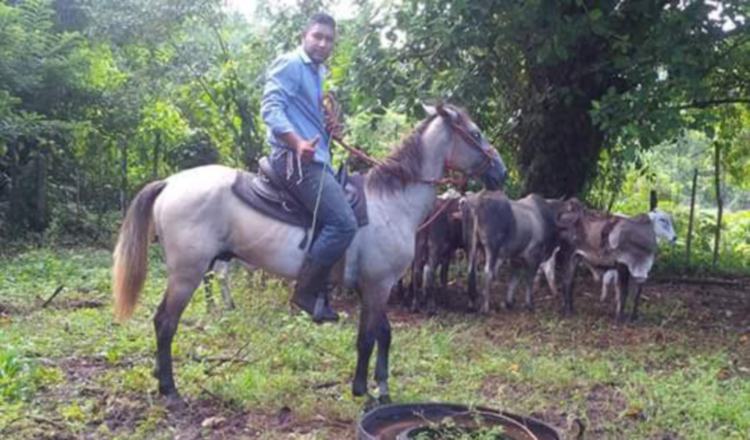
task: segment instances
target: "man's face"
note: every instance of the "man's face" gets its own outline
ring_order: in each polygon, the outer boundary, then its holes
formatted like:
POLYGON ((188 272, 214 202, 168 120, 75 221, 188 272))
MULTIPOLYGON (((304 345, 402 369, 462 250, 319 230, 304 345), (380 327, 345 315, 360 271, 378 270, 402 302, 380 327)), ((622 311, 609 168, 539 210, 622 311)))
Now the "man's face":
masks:
POLYGON ((328 59, 333 49, 335 36, 335 32, 333 28, 327 25, 316 23, 307 29, 303 37, 303 48, 313 62, 319 64, 328 59))

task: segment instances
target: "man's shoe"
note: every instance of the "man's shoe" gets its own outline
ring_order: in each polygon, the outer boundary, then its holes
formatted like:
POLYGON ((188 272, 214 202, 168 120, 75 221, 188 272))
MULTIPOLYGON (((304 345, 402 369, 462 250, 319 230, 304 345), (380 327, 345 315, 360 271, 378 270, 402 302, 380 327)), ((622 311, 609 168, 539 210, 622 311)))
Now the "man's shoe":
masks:
POLYGON ((292 299, 292 302, 311 315, 314 322, 318 323, 336 321, 339 319, 338 314, 328 305, 327 288, 328 279, 332 266, 318 263, 306 256, 297 278, 297 281, 292 299))

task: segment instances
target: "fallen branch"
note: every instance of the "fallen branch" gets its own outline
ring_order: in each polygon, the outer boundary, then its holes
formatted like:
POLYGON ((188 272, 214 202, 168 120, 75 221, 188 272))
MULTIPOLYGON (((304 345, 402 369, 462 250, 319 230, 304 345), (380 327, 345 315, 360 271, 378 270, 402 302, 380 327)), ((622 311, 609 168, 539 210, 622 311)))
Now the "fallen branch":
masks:
POLYGON ((64 285, 61 285, 57 287, 57 288, 51 296, 42 304, 42 308, 46 308, 57 295, 64 289, 64 285))
POLYGON ((241 353, 250 345, 249 341, 237 350, 233 356, 202 357, 196 355, 192 356, 193 360, 208 362, 215 362, 216 364, 206 368, 205 372, 208 376, 217 368, 227 363, 248 364, 256 362, 258 360, 256 359, 249 360, 244 357, 240 357, 241 353))
POLYGON ((319 384, 313 385, 313 387, 312 388, 317 390, 319 389, 323 389, 333 387, 338 385, 341 384, 341 381, 329 381, 331 382, 327 382, 319 384))

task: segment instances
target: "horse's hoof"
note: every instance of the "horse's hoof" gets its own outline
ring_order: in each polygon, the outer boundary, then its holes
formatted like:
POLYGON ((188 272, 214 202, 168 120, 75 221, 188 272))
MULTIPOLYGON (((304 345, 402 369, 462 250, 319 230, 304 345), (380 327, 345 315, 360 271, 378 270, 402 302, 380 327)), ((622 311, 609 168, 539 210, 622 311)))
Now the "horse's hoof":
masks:
POLYGON ((363 382, 359 383, 355 380, 352 384, 352 392, 353 396, 358 397, 364 396, 368 394, 366 381, 361 381, 363 382))
POLYGON ((392 402, 392 400, 388 394, 379 396, 378 400, 379 404, 384 405, 391 404, 392 402))
POLYGON ((176 392, 171 394, 163 396, 164 405, 168 411, 173 412, 177 411, 181 411, 187 408, 187 404, 183 398, 176 392))

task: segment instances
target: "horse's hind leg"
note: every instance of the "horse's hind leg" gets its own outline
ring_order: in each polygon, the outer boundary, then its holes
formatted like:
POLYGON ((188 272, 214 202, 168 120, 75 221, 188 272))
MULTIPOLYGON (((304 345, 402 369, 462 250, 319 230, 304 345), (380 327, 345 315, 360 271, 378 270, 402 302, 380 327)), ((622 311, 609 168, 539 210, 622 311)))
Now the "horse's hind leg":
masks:
POLYGON ((174 382, 173 376, 171 346, 181 315, 195 290, 199 285, 207 265, 202 265, 188 270, 173 271, 169 276, 167 289, 154 317, 154 322, 157 344, 156 368, 155 375, 159 383, 159 393, 168 399, 168 405, 180 405, 181 401, 174 382))
POLYGON ((384 404, 391 403, 388 385, 389 370, 388 366, 389 362, 389 350, 391 342, 391 327, 385 310, 383 310, 379 322, 376 327, 377 355, 375 372, 374 377, 379 389, 379 403, 384 404))

